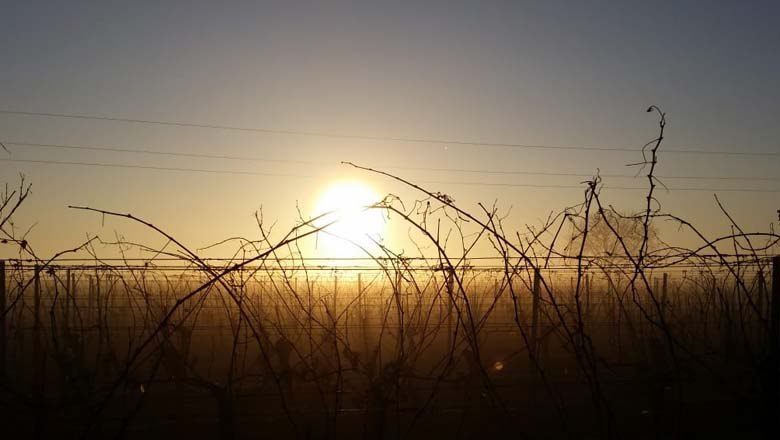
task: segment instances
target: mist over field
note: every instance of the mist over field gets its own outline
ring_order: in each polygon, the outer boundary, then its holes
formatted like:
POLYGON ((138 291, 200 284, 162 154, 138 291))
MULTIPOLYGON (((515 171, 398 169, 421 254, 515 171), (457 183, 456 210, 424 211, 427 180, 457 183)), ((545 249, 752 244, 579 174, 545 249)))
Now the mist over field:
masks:
POLYGON ((146 3, 29 2, 4 5, 0 23, 0 395, 0 421, 5 436, 24 438, 484 438, 777 438, 780 431, 780 266, 778 185, 779 9, 777 2, 480 2, 169 2, 146 3))

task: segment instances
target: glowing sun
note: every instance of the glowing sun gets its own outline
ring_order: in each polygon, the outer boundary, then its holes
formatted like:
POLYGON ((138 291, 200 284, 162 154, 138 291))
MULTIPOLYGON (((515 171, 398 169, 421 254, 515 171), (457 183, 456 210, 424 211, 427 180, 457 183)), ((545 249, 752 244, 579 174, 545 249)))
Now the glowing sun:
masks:
POLYGON ((343 181, 335 184, 326 189, 319 198, 315 210, 315 215, 327 214, 317 224, 321 226, 332 222, 318 238, 318 248, 323 251, 328 257, 339 258, 361 257, 366 256, 356 244, 365 248, 374 248, 374 241, 379 241, 384 233, 385 221, 381 209, 372 209, 368 207, 382 200, 376 192, 361 182, 353 181, 343 181))

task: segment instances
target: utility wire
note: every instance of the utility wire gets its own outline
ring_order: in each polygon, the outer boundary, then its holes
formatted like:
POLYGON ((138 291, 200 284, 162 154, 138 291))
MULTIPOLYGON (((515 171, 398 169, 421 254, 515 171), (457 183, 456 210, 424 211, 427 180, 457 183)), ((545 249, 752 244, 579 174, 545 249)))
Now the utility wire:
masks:
MULTIPOLYGON (((312 161, 281 159, 273 159, 250 156, 197 153, 168 152, 159 150, 147 149, 135 149, 127 147, 113 146, 94 146, 67 144, 53 144, 7 141, 1 141, 5 145, 25 147, 110 152, 161 156, 246 161, 324 166, 337 164, 337 162, 312 161)), ((531 171, 522 171, 462 168, 442 168, 399 166, 385 166, 383 168, 415 171, 436 172, 447 172, 477 174, 554 176, 586 178, 593 177, 592 173, 578 173, 531 171)), ((665 176, 656 176, 661 179, 745 181, 761 181, 780 182, 780 178, 747 176, 677 176, 673 175, 665 176)), ((634 174, 601 174, 601 177, 612 178, 630 178, 645 177, 634 174)))
POLYGON ((127 147, 113 146, 94 146, 67 144, 57 144, 35 143, 8 141, 2 141, 5 145, 40 148, 94 151, 152 155, 160 156, 181 157, 230 160, 266 162, 275 163, 285 163, 311 165, 324 165, 328 163, 324 162, 296 160, 280 159, 274 159, 236 155, 226 155, 199 153, 167 152, 167 151, 148 149, 136 149, 127 147))
MULTIPOLYGON (((97 167, 143 169, 165 171, 202 173, 236 175, 248 175, 274 177, 312 178, 320 176, 312 175, 271 173, 247 171, 210 169, 166 167, 109 163, 70 161, 19 159, 0 158, 1 162, 62 165, 97 167)), ((559 185, 479 182, 418 180, 418 183, 451 185, 505 187, 546 188, 577 189, 584 189, 583 185, 559 185)), ((780 190, 735 188, 706 188, 684 187, 669 187, 670 191, 734 192, 755 193, 780 193, 780 190)), ((605 185, 602 187, 608 189, 623 190, 646 191, 648 188, 638 187, 612 186, 605 185)))
MULTIPOLYGON (((384 168, 411 170, 413 171, 440 172, 454 172, 476 174, 515 175, 561 176, 566 177, 591 178, 595 175, 592 173, 573 173, 559 172, 525 171, 498 170, 486 169, 454 168, 401 167, 397 167, 389 166, 384 168)), ((773 181, 780 182, 780 178, 766 177, 740 176, 680 176, 670 175, 666 176, 660 175, 656 178, 663 179, 700 180, 724 180, 747 181, 773 181)), ((628 174, 599 174, 600 177, 613 178, 646 178, 646 175, 628 174)))
MULTIPOLYGON (((396 258, 380 257, 337 257, 282 257, 274 258, 274 261, 379 261, 430 261, 436 263, 441 261, 438 257, 430 257, 420 256, 396 258)), ((127 257, 123 258, 117 257, 110 258, 80 257, 66 257, 56 258, 57 262, 84 262, 107 261, 149 262, 160 261, 188 261, 184 258, 168 257, 158 257, 149 258, 135 257, 127 257)), ((772 260, 772 256, 755 256, 747 254, 719 254, 708 253, 704 254, 691 254, 689 258, 696 259, 711 259, 715 265, 720 265, 723 258, 735 258, 740 261, 747 260, 752 261, 757 259, 772 260)), ((617 254, 586 254, 581 257, 586 260, 610 259, 615 260, 628 260, 633 257, 617 254)), ((464 261, 482 260, 505 261, 505 256, 467 256, 464 261)), ((538 258, 540 260, 550 259, 559 260, 579 260, 579 255, 552 255, 538 258)), ((200 257, 201 261, 215 261, 230 262, 242 260, 235 257, 200 257)), ((651 259, 655 262, 682 258, 689 254, 683 253, 682 254, 662 255, 651 259)), ((37 262, 33 259, 24 259, 12 258, 5 261, 18 262, 37 262)), ((510 259, 518 257, 509 256, 510 259)), ((194 270, 200 270, 197 266, 194 270)))
POLYGON ((315 177, 310 175, 271 173, 247 171, 189 168, 167 167, 125 164, 105 163, 92 162, 70 161, 37 160, 27 159, 16 159, 0 158, 0 161, 5 162, 40 164, 69 165, 77 166, 140 169, 144 169, 162 171, 187 172, 221 174, 262 176, 273 177, 294 177, 298 178, 315 177))
MULTIPOLYGON (((212 124, 125 118, 95 115, 42 112, 34 112, 0 109, 0 114, 41 117, 60 118, 116 122, 181 127, 210 129, 288 135, 342 139, 430 144, 497 147, 531 149, 559 150, 606 151, 639 152, 640 148, 588 146, 533 145, 516 143, 503 143, 477 140, 473 141, 453 139, 420 138, 396 136, 376 136, 301 130, 249 127, 212 124)), ((761 157, 780 157, 780 153, 768 152, 728 151, 714 151, 698 149, 662 149, 664 153, 761 157)))

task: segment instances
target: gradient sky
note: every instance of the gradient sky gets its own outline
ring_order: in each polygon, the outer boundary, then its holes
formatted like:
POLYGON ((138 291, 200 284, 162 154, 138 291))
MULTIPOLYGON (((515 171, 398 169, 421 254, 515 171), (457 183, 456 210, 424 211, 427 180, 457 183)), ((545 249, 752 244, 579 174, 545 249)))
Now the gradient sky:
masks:
MULTIPOLYGON (((658 2, 636 1, 590 2, 357 2, 3 2, 0 20, 0 110, 67 113, 385 137, 407 137, 540 145, 639 147, 657 134, 657 117, 644 112, 651 103, 661 106, 668 114, 667 139, 662 149, 778 153, 780 102, 780 2, 658 2)), ((397 184, 346 169, 339 161, 348 160, 397 173, 425 185, 446 193, 469 209, 480 201, 513 208, 510 220, 517 229, 582 200, 582 189, 479 186, 462 182, 552 185, 576 185, 584 179, 574 176, 492 175, 406 169, 402 168, 473 168, 508 171, 632 174, 624 165, 641 159, 634 153, 547 150, 339 139, 0 114, 0 138, 13 153, 0 158, 92 162, 252 171, 278 176, 226 175, 38 164, 0 161, 0 180, 14 184, 20 171, 33 183, 33 196, 18 218, 19 227, 38 222, 30 238, 42 253, 78 243, 88 233, 113 238, 114 232, 133 235, 133 227, 65 208, 71 203, 135 213, 169 230, 196 248, 232 235, 256 236, 252 213, 262 205, 266 219, 278 219, 282 229, 295 221, 297 205, 310 214, 318 195, 334 180, 361 178, 379 192, 415 197, 397 184), (16 146, 13 142, 104 146, 309 161, 302 164, 150 156, 16 146)), ((778 178, 779 157, 704 155, 662 153, 658 174, 669 176, 743 176, 778 178)), ((666 210, 688 218, 712 234, 729 230, 710 192, 672 191, 658 194, 666 210)), ((767 230, 780 206, 778 192, 719 192, 719 197, 747 229, 767 230)), ((644 186, 644 179, 606 178, 605 199, 627 212, 642 207, 642 192, 610 189, 609 186, 644 186)), ((664 180, 669 187, 780 190, 778 181, 664 180)))

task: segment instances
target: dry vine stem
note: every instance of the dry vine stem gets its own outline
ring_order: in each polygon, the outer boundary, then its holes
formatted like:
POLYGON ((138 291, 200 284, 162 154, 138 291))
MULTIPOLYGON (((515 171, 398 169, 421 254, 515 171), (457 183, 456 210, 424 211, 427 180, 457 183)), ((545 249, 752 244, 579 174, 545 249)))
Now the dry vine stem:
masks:
POLYGON ((0 200, 0 234, 18 257, 6 262, 7 292, 2 314, 7 354, 0 395, 14 417, 38 423, 17 425, 21 436, 52 434, 44 419, 68 437, 132 436, 155 426, 166 437, 177 433, 160 425, 160 420, 178 420, 188 433, 228 438, 266 434, 279 437, 399 437, 500 435, 508 431, 525 437, 635 437, 649 433, 658 438, 678 437, 711 426, 715 433, 728 432, 729 414, 711 414, 710 400, 738 402, 751 408, 748 417, 768 435, 775 432, 777 357, 770 306, 769 262, 780 240, 776 233, 744 231, 716 198, 732 230, 727 236, 708 237, 682 217, 662 212, 654 191, 659 183, 655 175, 666 124, 665 114, 653 105, 649 111, 659 116, 659 136, 644 147, 641 165, 649 184, 641 212, 624 214, 602 200, 600 175, 583 183, 583 202, 550 216, 540 225, 511 230, 496 205, 466 209, 449 196, 383 171, 347 163, 416 190, 422 198, 406 204, 393 195, 365 209, 380 210, 407 227, 412 253, 376 241, 370 247, 341 236, 364 255, 367 264, 334 268, 311 261, 300 243, 331 232, 329 214, 309 219, 300 214, 299 224, 278 238, 257 213, 257 237, 229 237, 203 249, 232 249, 225 260, 207 260, 169 232, 133 215, 87 207, 72 208, 138 224, 162 236, 166 244, 155 247, 120 237, 96 237, 46 259, 37 255, 12 220, 31 192, 28 183, 6 192, 0 200), (663 242, 657 231, 661 222, 674 222, 701 242, 692 249, 663 242), (107 249, 122 257, 116 260, 100 256, 107 249), (484 260, 475 253, 494 252, 484 260), (129 258, 131 249, 144 257, 129 258))

